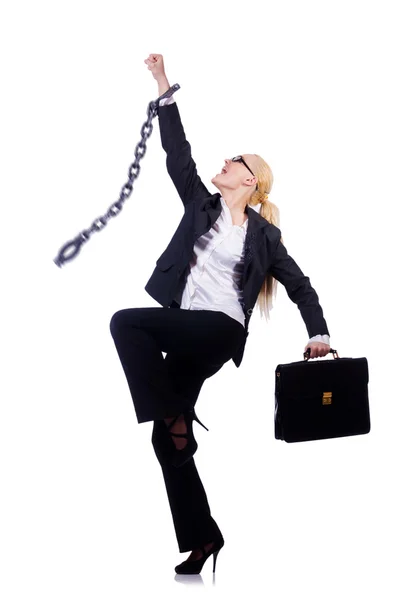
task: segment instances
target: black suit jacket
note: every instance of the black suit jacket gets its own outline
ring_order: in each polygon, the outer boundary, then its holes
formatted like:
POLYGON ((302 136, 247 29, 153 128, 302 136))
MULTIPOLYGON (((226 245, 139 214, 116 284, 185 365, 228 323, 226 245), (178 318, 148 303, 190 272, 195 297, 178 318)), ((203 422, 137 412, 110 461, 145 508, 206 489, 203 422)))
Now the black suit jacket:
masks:
MULTIPOLYGON (((164 307, 179 308, 183 291, 189 271, 189 263, 193 255, 195 241, 210 229, 221 213, 220 193, 210 194, 197 173, 195 162, 192 157, 190 144, 186 139, 177 104, 177 102, 159 107, 158 114, 162 146, 166 153, 166 164, 168 172, 184 205, 184 214, 169 244, 156 262, 156 266, 145 287, 147 292, 164 307)), ((248 324, 261 287, 268 272, 285 286, 289 298, 298 306, 310 337, 319 334, 329 334, 317 294, 304 274, 280 241, 281 230, 266 220, 255 210, 247 205, 245 211, 249 217, 244 249, 244 265, 242 282, 243 296, 243 307, 245 318, 245 335, 242 344, 232 359, 237 368, 241 363, 248 333, 248 324)))

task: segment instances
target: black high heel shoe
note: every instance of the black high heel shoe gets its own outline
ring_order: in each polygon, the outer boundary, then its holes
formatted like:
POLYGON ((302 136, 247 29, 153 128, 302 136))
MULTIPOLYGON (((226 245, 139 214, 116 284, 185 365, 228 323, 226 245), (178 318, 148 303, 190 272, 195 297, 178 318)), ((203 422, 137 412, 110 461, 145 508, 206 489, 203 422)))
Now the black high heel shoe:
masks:
POLYGON ((184 448, 180 449, 175 448, 174 456, 171 461, 174 467, 179 467, 186 463, 194 454, 199 446, 194 438, 192 424, 193 420, 197 421, 204 428, 209 431, 207 427, 199 420, 193 407, 190 411, 183 412, 184 419, 186 424, 186 433, 174 433, 170 431, 173 426, 180 415, 176 416, 167 426, 170 435, 177 437, 183 437, 188 439, 187 443, 184 448))
POLYGON ((215 573, 217 556, 220 550, 224 545, 224 540, 222 536, 219 540, 215 541, 213 546, 207 551, 205 550, 204 545, 199 547, 203 555, 202 557, 196 560, 188 560, 184 561, 175 567, 176 573, 181 574, 199 574, 204 564, 209 556, 213 555, 213 573, 215 573))

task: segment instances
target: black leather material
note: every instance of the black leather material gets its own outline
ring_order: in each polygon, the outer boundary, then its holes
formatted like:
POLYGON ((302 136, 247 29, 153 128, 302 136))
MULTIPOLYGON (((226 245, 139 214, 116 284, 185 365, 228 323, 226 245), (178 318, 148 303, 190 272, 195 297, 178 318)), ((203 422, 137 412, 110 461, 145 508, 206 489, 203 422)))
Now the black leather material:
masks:
POLYGON ((370 419, 368 391, 369 372, 367 358, 344 358, 328 360, 306 360, 285 364, 279 364, 275 369, 275 438, 289 442, 296 442, 365 434, 370 432, 370 419))

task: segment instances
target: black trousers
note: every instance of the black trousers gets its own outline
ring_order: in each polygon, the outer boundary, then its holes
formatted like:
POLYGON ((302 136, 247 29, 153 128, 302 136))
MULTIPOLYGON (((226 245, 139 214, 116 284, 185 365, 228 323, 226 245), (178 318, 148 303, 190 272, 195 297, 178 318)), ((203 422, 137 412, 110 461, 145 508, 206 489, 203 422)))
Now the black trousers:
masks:
POLYGON ((149 307, 123 309, 113 315, 110 322, 110 329, 128 384, 139 423, 153 420, 152 444, 163 474, 180 552, 186 552, 210 541, 219 534, 220 530, 212 517, 206 494, 195 465, 194 457, 180 467, 173 467, 169 458, 176 449, 163 418, 179 415, 183 411, 194 407, 204 381, 216 373, 235 353, 245 334, 244 327, 237 321, 221 311, 149 307), (167 353, 164 359, 162 352, 167 353))

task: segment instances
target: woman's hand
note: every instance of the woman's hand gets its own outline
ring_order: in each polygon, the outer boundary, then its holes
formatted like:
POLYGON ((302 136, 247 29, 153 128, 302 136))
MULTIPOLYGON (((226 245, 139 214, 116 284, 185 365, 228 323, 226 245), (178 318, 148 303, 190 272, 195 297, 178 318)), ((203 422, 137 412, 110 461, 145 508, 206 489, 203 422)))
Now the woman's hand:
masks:
POLYGON ((306 346, 304 350, 305 353, 308 348, 310 348, 310 353, 309 358, 315 358, 324 356, 329 353, 330 349, 330 345, 327 344, 322 342, 311 342, 306 345, 306 346))
POLYGON ((147 65, 149 70, 151 71, 153 76, 156 81, 158 81, 165 77, 165 74, 163 56, 160 54, 150 54, 148 58, 144 61, 147 65))

